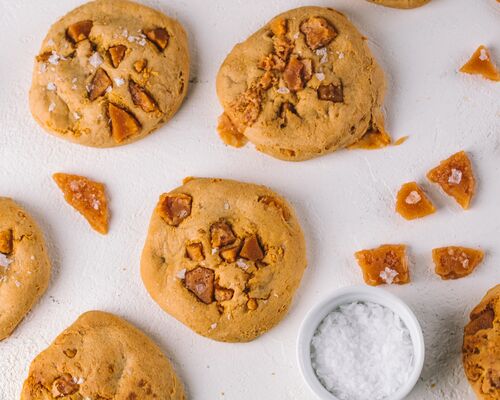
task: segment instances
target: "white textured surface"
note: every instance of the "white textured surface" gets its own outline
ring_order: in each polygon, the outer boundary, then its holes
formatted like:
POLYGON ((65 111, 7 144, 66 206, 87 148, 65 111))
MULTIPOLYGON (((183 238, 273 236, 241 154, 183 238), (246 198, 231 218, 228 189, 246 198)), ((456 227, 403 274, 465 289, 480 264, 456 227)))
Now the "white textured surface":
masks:
POLYGON ((165 0, 147 1, 181 20, 191 37, 193 80, 187 100, 177 116, 157 133, 135 144, 110 150, 96 150, 73 145, 44 134, 29 115, 27 96, 31 77, 32 61, 50 24, 82 1, 76 0, 0 0, 1 91, 0 96, 0 194, 15 198, 35 216, 46 234, 54 267, 53 279, 45 297, 10 338, 0 343, 0 400, 17 399, 31 359, 83 311, 100 308, 126 317, 153 337, 173 360, 193 400, 234 399, 308 400, 313 398, 299 375, 295 354, 296 332, 307 310, 334 289, 363 281, 352 254, 356 250, 386 242, 402 242, 411 245, 412 284, 387 289, 406 300, 420 319, 426 340, 427 358, 422 377, 409 399, 473 399, 460 364, 461 331, 470 310, 489 288, 500 281, 498 238, 500 230, 500 121, 500 85, 455 72, 481 42, 493 49, 493 57, 500 65, 500 5, 494 0, 433 0, 428 6, 408 12, 377 7, 362 0, 165 0), (219 344, 197 336, 162 312, 148 297, 139 277, 139 261, 150 215, 159 194, 177 186, 186 175, 227 177, 266 184, 286 196, 296 206, 306 234, 309 250, 309 267, 288 317, 276 328, 251 344, 219 344), (386 106, 388 127, 394 137, 411 135, 404 145, 374 152, 346 151, 299 164, 283 163, 256 152, 249 146, 240 150, 224 147, 214 131, 219 108, 214 89, 214 76, 227 51, 275 14, 295 6, 316 3, 344 11, 369 38, 370 45, 385 70, 389 84, 386 106), (393 198, 401 183, 414 179, 425 183, 425 171, 460 148, 470 152, 479 178, 479 190, 471 211, 464 212, 433 188, 429 195, 439 205, 439 212, 420 221, 406 222, 393 213, 393 198), (90 230, 84 220, 66 205, 50 177, 54 171, 78 172, 107 183, 113 212, 110 234, 104 238, 90 230), (484 263, 473 275, 459 281, 441 281, 431 270, 431 248, 449 244, 460 244, 483 247, 488 253, 484 263))

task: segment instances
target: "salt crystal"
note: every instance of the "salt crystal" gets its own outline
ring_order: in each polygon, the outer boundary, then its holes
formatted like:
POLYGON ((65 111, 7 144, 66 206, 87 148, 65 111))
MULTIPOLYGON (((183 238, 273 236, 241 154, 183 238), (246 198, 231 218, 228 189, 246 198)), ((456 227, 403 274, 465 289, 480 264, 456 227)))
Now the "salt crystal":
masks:
POLYGON ((343 52, 338 52, 337 50, 337 54, 339 59, 343 59, 345 55, 344 54, 343 52))
POLYGON ((16 280, 15 283, 16 287, 20 287, 21 286, 21 282, 20 282, 16 280))
POLYGON ((313 369, 323 386, 340 400, 364 400, 368 399, 379 400, 389 397, 398 391, 407 381, 413 368, 414 355, 410 332, 398 315, 388 308, 371 302, 356 302, 342 305, 327 315, 319 325, 311 341, 311 361, 313 369))
POLYGON ((77 78, 75 76, 72 80, 72 83, 76 83, 77 82, 77 78))
POLYGON ((485 49, 481 49, 480 51, 480 55, 479 58, 481 61, 485 61, 489 59, 488 54, 486 50, 485 49))
POLYGON ((48 110, 50 113, 54 111, 56 107, 56 104, 53 102, 51 102, 48 108, 48 110))
POLYGON ((0 253, 0 266, 5 268, 9 267, 9 266, 12 262, 13 261, 8 258, 2 253, 0 253))
POLYGON ((213 248, 211 252, 212 256, 213 255, 217 254, 218 250, 218 248, 213 248))
POLYGON ((325 74, 321 72, 319 72, 315 74, 316 77, 319 81, 323 81, 325 78, 325 74))
POLYGON ((186 270, 185 268, 180 270, 176 273, 177 278, 181 279, 185 279, 186 270))
POLYGON ((290 90, 288 88, 284 87, 279 87, 276 91, 281 94, 286 94, 290 93, 290 90))
POLYGON ((236 265, 240 268, 244 270, 248 269, 249 266, 248 265, 244 260, 240 259, 239 258, 236 262, 236 265))
POLYGON ((467 269, 469 265, 469 260, 470 259, 466 258, 462 260, 462 265, 464 269, 467 269))
POLYGON ((460 184, 460 183, 462 179, 462 172, 459 170, 452 168, 451 173, 448 179, 448 183, 453 184, 460 184))
POLYGON ((81 118, 80 113, 79 115, 76 111, 75 113, 74 111, 73 116, 75 120, 79 120, 81 118))
POLYGON ((73 84, 71 87, 72 90, 77 90, 77 85, 73 84))
POLYGON ((45 73, 47 70, 47 64, 45 63, 41 63, 39 68, 39 72, 41 73, 45 73))
POLYGON ((379 277, 383 280, 388 284, 392 284, 394 280, 395 277, 400 274, 395 270, 387 267, 385 267, 384 271, 380 272, 379 277))
POLYGON ((94 68, 98 68, 103 62, 103 60, 99 53, 98 52, 94 52, 90 58, 89 56, 89 62, 94 68))
POLYGON ((299 38, 300 34, 301 33, 297 32, 293 35, 293 39, 297 40, 299 38))
POLYGON ((54 51, 53 50, 51 54, 48 59, 48 60, 50 64, 57 65, 59 61, 62 58, 54 51))
POLYGON ((100 206, 100 204, 99 200, 95 199, 93 199, 92 202, 92 206, 94 209, 95 210, 99 210, 100 206))
POLYGON ((122 32, 122 37, 128 37, 128 30, 126 29, 125 28, 122 32))
POLYGON ((70 190, 74 192, 79 191, 80 187, 79 183, 78 182, 73 180, 74 181, 71 181, 69 185, 70 189, 70 190))
POLYGON ((110 93, 112 90, 112 86, 108 86, 105 91, 106 94, 110 93))
POLYGON ((213 330, 214 329, 217 327, 217 323, 212 323, 214 324, 211 324, 210 328, 213 330))
POLYGON ((416 204, 421 201, 421 197, 418 192, 414 191, 411 191, 405 200, 406 203, 411 205, 416 204))
POLYGON ((224 201, 224 210, 229 210, 230 208, 230 206, 228 202, 226 201, 224 201))
POLYGON ((316 55, 321 56, 320 63, 322 64, 327 62, 328 60, 328 56, 327 49, 324 47, 316 50, 316 55))
POLYGON ((56 86, 53 82, 49 82, 47 85, 47 90, 51 91, 55 91, 56 90, 56 86))
POLYGON ((115 84, 119 87, 123 85, 125 83, 124 79, 120 77, 118 77, 114 78, 114 80, 115 84))

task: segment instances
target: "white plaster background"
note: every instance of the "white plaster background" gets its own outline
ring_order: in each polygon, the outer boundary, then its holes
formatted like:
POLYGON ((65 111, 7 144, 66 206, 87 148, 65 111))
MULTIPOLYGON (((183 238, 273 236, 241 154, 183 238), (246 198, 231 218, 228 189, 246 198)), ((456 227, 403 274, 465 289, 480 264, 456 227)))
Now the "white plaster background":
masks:
POLYGON ((500 140, 500 84, 455 72, 479 44, 489 45, 500 65, 500 4, 493 0, 433 0, 428 6, 411 11, 390 10, 359 0, 150 0, 145 2, 179 18, 189 32, 192 58, 192 81, 186 102, 173 121, 143 141, 109 151, 85 148, 59 140, 44 133, 30 116, 27 100, 33 59, 50 24, 83 1, 77 0, 0 0, 0 194, 15 198, 35 216, 46 234, 54 269, 51 284, 45 296, 10 338, 0 343, 0 400, 17 400, 31 360, 82 312, 92 309, 108 310, 129 319, 160 344, 185 382, 191 400, 238 399, 308 400, 314 398, 299 375, 295 355, 297 329, 307 310, 336 288, 363 282, 352 255, 357 249, 393 242, 408 243, 413 261, 411 284, 385 288, 407 301, 419 318, 425 334, 427 357, 421 380, 408 399, 473 399, 460 363, 462 329, 469 312, 489 287, 500 282, 500 140), (226 177, 266 184, 286 196, 295 205, 307 237, 309 266, 289 314, 280 325, 254 342, 246 344, 223 344, 201 338, 162 312, 146 293, 139 276, 139 260, 151 212, 160 193, 176 187, 186 175, 226 177), (394 137, 411 136, 404 145, 379 151, 343 151, 306 162, 287 164, 254 151, 251 146, 239 150, 225 147, 214 132, 220 108, 214 91, 214 78, 226 52, 280 11, 307 3, 333 7, 345 12, 365 35, 388 77, 387 126, 394 137), (439 207, 439 213, 419 221, 404 221, 393 212, 394 196, 401 183, 414 179, 425 184, 425 171, 461 148, 470 152, 479 178, 478 192, 471 210, 464 212, 433 187, 429 194, 439 207), (107 183, 112 215, 110 234, 102 237, 89 229, 86 222, 67 205, 50 177, 56 171, 79 173, 107 183), (484 263, 469 277, 455 281, 441 281, 431 270, 431 248, 459 244, 481 247, 488 253, 484 263))

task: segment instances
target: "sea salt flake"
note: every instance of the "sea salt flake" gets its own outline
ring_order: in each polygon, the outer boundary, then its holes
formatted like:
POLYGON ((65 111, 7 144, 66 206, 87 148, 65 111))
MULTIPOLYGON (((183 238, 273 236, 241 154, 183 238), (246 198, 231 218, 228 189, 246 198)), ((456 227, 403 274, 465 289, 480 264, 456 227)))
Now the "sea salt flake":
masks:
POLYGON ((214 324, 211 324, 210 328, 212 329, 210 330, 214 330, 217 326, 217 323, 212 323, 214 324))
POLYGON ((56 85, 52 82, 49 82, 47 85, 47 90, 51 91, 55 91, 57 89, 56 85))
POLYGON ((211 250, 211 254, 213 255, 217 254, 217 253, 219 249, 218 248, 214 248, 211 250))
POLYGON ((20 283, 17 279, 15 282, 16 287, 20 287, 21 285, 21 281, 20 283))
POLYGON ((100 206, 100 201, 96 199, 92 199, 92 208, 94 208, 94 210, 99 210, 100 206))
POLYGON ((89 62, 94 68, 98 68, 103 62, 103 60, 99 53, 98 52, 94 52, 90 58, 89 56, 89 62))
POLYGON ((72 83, 76 83, 77 82, 77 78, 75 76, 72 80, 72 83))
POLYGON ((323 47, 316 50, 316 55, 321 56, 320 63, 321 64, 328 62, 328 55, 327 48, 323 47))
POLYGON ((128 31, 127 29, 123 29, 122 34, 121 33, 122 37, 128 37, 128 31))
POLYGON ((481 61, 485 61, 489 59, 488 54, 486 50, 485 49, 481 49, 480 51, 480 55, 479 58, 481 61))
POLYGON ((105 91, 106 94, 110 93, 112 90, 112 86, 108 86, 105 91))
POLYGON ((462 173, 460 170, 452 168, 451 173, 448 179, 448 183, 453 184, 460 184, 460 183, 462 179, 462 173))
POLYGON ((179 270, 176 275, 178 279, 185 279, 186 271, 185 267, 184 269, 179 270))
POLYGON ((6 268, 10 267, 8 266, 13 262, 9 258, 2 253, 0 253, 0 266, 6 268))
POLYGON ((75 120, 79 120, 81 117, 79 113, 75 112, 73 112, 73 116, 75 120))
POLYGON ((419 193, 415 191, 411 191, 408 195, 405 200, 406 203, 412 205, 419 203, 421 201, 421 197, 419 193))
POLYGON ((464 269, 467 269, 469 266, 469 260, 468 258, 464 258, 461 262, 464 269))
POLYGON ((319 81, 323 81, 325 78, 325 74, 321 72, 319 72, 315 74, 316 77, 319 81))
POLYGON ((244 260, 240 259, 239 259, 236 261, 236 265, 240 268, 244 270, 247 270, 249 266, 244 260))
POLYGON ((58 61, 62 58, 54 51, 53 50, 50 56, 49 55, 48 62, 51 64, 56 65, 60 62, 58 61))
POLYGON ((114 78, 114 80, 115 84, 119 87, 123 85, 125 83, 124 79, 120 77, 118 77, 114 78))
POLYGON ((385 281, 388 284, 392 284, 395 278, 399 273, 395 270, 387 267, 385 267, 384 271, 381 271, 379 275, 381 279, 385 281))
POLYGON ((41 63, 39 67, 39 72, 41 73, 45 73, 47 70, 47 64, 45 63, 41 63))
POLYGON ((286 94, 290 93, 290 90, 288 88, 284 87, 279 87, 276 91, 281 94, 286 94))
POLYGON ((301 33, 297 32, 293 35, 293 39, 297 40, 300 36, 300 34, 301 33))
POLYGON ((55 110, 56 106, 57 105, 53 102, 51 102, 48 108, 48 111, 51 113, 55 110))
POLYGON ((338 59, 344 59, 345 56, 343 52, 341 52, 337 51, 338 59))
POLYGON ((226 201, 224 201, 224 210, 229 210, 230 208, 230 206, 228 202, 226 201))

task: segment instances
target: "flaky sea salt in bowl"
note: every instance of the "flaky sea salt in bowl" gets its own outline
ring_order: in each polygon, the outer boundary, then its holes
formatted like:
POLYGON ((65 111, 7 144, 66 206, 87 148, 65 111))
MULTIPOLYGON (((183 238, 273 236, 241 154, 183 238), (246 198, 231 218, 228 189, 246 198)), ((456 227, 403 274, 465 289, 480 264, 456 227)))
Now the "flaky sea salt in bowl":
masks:
POLYGON ((300 328, 298 340, 298 361, 303 376, 311 389, 320 400, 403 400, 415 385, 422 370, 425 351, 422 331, 417 319, 409 307, 397 297, 381 289, 365 286, 354 286, 338 290, 311 310, 307 315, 300 328))

